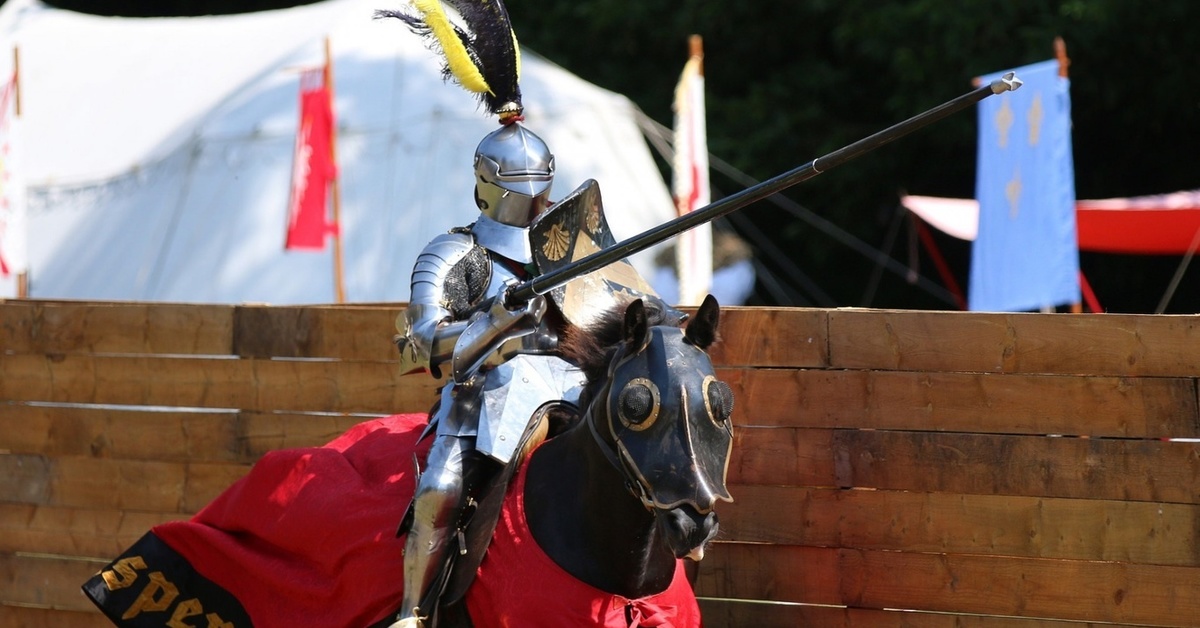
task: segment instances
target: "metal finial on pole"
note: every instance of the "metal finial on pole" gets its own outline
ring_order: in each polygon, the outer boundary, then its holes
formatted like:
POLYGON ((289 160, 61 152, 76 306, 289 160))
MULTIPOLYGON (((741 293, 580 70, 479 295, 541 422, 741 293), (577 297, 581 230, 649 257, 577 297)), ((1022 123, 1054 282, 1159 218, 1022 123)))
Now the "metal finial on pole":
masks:
POLYGON ((999 94, 1008 91, 1014 91, 1024 84, 1015 74, 1015 72, 1008 72, 999 78, 993 81, 990 86, 994 94, 999 94))

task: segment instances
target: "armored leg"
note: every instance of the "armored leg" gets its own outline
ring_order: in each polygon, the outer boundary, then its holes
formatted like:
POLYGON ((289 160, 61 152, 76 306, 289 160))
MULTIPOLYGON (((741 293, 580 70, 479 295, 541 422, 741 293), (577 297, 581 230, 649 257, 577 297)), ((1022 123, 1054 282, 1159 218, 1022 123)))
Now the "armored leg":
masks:
POLYGON ((392 625, 396 627, 423 625, 412 620, 430 615, 434 609, 421 607, 422 601, 429 593, 446 561, 455 531, 455 526, 463 504, 465 468, 473 446, 473 438, 439 434, 430 450, 425 472, 421 476, 414 496, 412 524, 407 536, 404 557, 404 589, 399 623, 392 625))

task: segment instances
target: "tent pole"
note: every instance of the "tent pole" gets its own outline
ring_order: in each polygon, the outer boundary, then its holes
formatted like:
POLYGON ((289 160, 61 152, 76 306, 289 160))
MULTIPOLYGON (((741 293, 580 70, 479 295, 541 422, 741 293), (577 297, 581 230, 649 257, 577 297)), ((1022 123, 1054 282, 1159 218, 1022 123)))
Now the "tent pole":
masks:
POLYGON ((1098 314, 1103 313, 1103 309, 1098 300, 1089 282, 1081 269, 1078 275, 1084 298, 1092 312, 1098 314))
POLYGON ((1194 235, 1188 250, 1182 259, 1156 309, 1155 314, 1162 314, 1166 308, 1173 296, 1196 251, 1200 248, 1200 228, 1198 228, 1194 235))
MULTIPOLYGON (((336 158, 337 131, 336 116, 333 116, 329 140, 331 161, 334 166, 334 175, 331 182, 333 221, 334 226, 333 243, 334 281, 336 303, 345 303, 344 267, 343 262, 342 237, 342 224, 340 216, 340 166, 336 158)), ((325 61, 323 72, 330 113, 334 113, 334 87, 332 65, 331 44, 329 36, 324 39, 325 61)))
MULTIPOLYGON (((903 206, 898 206, 890 222, 880 250, 890 254, 893 249, 901 227, 904 221, 904 210, 903 206)), ((860 300, 860 307, 869 307, 875 295, 884 270, 884 262, 880 260, 875 263, 867 285, 860 300)), ((912 258, 910 245, 910 259, 909 268, 910 276, 920 274, 912 258)))
POLYGON ((964 311, 968 309, 968 305, 964 295, 927 226, 915 213, 909 212, 919 238, 933 262, 946 287, 952 294, 959 309, 964 311))

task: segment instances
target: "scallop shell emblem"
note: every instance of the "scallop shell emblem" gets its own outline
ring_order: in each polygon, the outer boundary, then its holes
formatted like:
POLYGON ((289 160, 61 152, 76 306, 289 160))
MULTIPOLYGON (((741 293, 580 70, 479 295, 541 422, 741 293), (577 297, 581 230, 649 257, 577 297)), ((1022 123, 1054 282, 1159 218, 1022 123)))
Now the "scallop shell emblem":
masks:
POLYGON ((588 210, 585 221, 589 233, 595 233, 600 227, 600 212, 597 206, 593 206, 588 210))
POLYGON ((550 261, 557 261, 562 259, 567 253, 570 242, 570 234, 564 227, 562 223, 558 223, 551 226, 546 235, 546 240, 541 248, 543 253, 550 261))

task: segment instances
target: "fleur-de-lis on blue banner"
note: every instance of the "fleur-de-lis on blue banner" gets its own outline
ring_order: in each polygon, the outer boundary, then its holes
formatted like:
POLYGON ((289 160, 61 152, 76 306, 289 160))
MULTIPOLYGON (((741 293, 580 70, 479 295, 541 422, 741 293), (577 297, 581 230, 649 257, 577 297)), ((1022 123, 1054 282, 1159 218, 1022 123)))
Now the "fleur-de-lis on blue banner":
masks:
MULTIPOLYGON (((1059 75, 1057 59, 1013 69, 1024 83, 1023 88, 980 102, 976 194, 980 208, 978 236, 973 246, 968 300, 971 311, 1023 311, 1079 302, 1079 272, 1075 214, 1075 195, 1071 136, 1069 80, 1059 75)), ((1000 77, 1001 72, 981 77, 984 84, 1000 77)))

